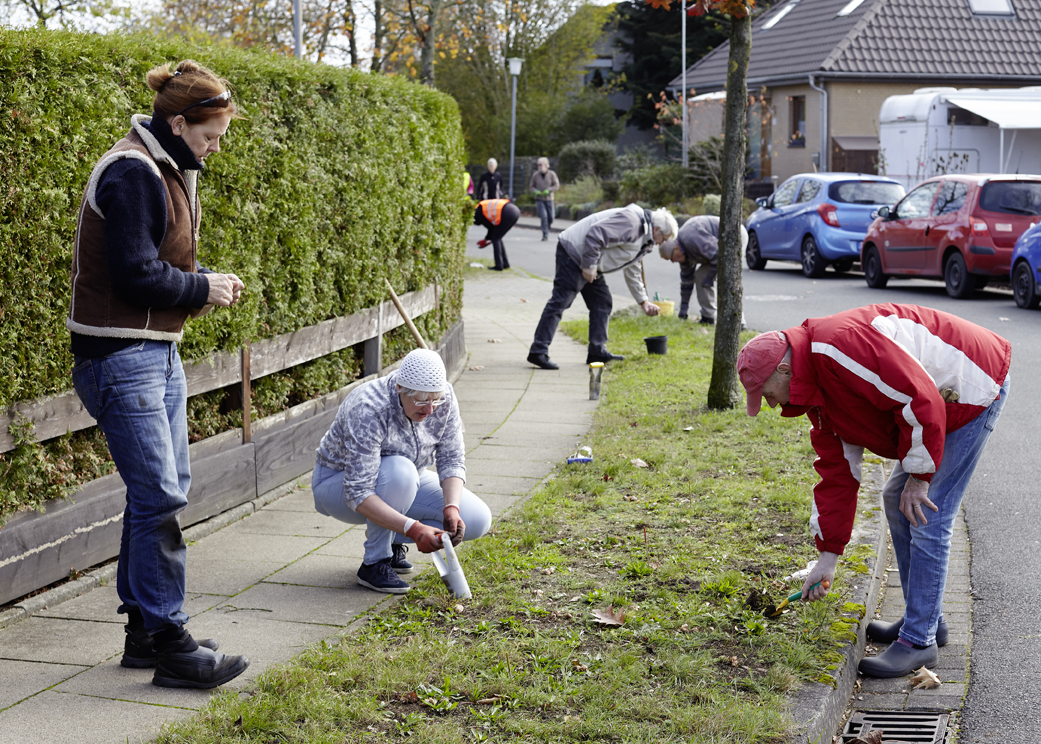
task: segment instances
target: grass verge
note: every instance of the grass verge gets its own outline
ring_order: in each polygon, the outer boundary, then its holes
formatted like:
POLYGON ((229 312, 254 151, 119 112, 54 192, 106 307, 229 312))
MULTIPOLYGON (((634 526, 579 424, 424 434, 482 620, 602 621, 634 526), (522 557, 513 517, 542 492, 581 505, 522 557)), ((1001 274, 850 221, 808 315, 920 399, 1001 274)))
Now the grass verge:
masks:
MULTIPOLYGON (((545 486, 460 553, 475 599, 457 603, 430 571, 412 582, 413 591, 390 609, 371 615, 360 631, 335 643, 324 643, 261 675, 248 695, 219 694, 200 715, 165 728, 159 742, 330 742, 392 741, 411 737, 422 742, 777 742, 787 733, 786 697, 804 681, 826 681, 859 608, 842 602, 846 579, 858 569, 856 556, 841 566, 833 592, 826 601, 794 608, 775 621, 763 618, 762 609, 794 590, 799 582, 783 578, 816 556, 807 526, 813 455, 805 421, 784 419, 769 409, 752 419, 741 410, 718 412, 703 409, 712 359, 712 335, 703 325, 640 317, 612 321, 612 349, 629 357, 607 369, 601 406, 586 442, 594 451, 593 463, 563 466, 545 486), (643 336, 669 334, 668 355, 652 357, 643 352, 643 336), (621 616, 618 627, 597 623, 593 614, 621 616)), ((565 330, 583 338, 585 324, 571 323, 565 330)))

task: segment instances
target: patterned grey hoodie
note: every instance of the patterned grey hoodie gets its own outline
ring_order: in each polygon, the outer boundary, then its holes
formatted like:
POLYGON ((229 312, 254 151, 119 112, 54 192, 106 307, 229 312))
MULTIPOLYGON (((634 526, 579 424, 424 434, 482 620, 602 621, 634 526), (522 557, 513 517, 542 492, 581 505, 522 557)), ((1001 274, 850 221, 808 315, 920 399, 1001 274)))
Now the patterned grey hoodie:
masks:
POLYGON ((465 478, 465 456, 461 417, 451 383, 444 392, 446 402, 437 408, 421 423, 415 423, 406 417, 396 389, 397 370, 385 377, 365 383, 349 393, 340 406, 333 424, 322 439, 316 455, 316 464, 344 472, 344 489, 347 505, 353 510, 370 495, 374 494, 381 457, 396 455, 408 458, 419 470, 435 463, 441 481, 451 477, 465 478))

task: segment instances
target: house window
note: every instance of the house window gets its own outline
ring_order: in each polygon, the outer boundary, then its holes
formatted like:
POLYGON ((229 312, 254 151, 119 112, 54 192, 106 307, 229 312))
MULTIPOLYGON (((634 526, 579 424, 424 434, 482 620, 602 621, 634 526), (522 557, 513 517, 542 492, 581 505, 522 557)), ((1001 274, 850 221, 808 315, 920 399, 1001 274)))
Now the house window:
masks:
POLYGON ((1014 15, 1014 10, 1012 6, 1011 0, 967 0, 972 13, 978 15, 1014 15))
POLYGON ((789 98, 790 106, 790 128, 788 144, 789 147, 805 147, 806 117, 806 101, 805 96, 793 96, 789 98))

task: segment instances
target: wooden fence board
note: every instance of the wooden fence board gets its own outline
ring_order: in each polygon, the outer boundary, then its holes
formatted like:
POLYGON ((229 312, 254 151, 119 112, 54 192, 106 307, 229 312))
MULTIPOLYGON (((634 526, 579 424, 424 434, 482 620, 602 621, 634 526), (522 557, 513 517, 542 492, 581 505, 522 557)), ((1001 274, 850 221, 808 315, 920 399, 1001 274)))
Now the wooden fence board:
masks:
POLYGON ((189 504, 180 517, 183 528, 192 525, 257 498, 256 451, 253 442, 246 444, 236 443, 235 448, 203 458, 193 458, 191 463, 192 485, 189 494, 189 504))
MULTIPOLYGON (((259 340, 252 345, 250 365, 250 379, 256 379, 303 363, 365 341, 404 323, 393 304, 389 300, 380 306, 369 308, 354 315, 328 320, 273 339, 259 340), (381 328, 379 313, 383 313, 381 328)), ((84 409, 75 392, 70 390, 59 395, 15 404, 11 411, 0 413, 0 453, 14 449, 14 439, 8 430, 13 419, 21 415, 35 423, 35 441, 43 441, 94 426, 96 422, 84 409)), ((242 378, 241 351, 216 353, 205 359, 184 363, 189 397, 239 383, 242 378)), ((436 284, 408 294, 399 298, 412 318, 437 308, 439 299, 436 284)))

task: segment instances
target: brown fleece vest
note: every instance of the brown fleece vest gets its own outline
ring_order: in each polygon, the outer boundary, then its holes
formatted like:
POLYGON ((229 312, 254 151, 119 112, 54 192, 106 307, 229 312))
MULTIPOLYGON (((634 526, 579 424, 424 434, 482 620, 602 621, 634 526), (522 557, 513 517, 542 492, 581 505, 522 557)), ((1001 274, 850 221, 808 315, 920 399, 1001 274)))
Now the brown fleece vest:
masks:
POLYGON ((99 160, 92 173, 81 206, 76 233, 72 265, 72 295, 67 326, 73 332, 91 336, 180 341, 184 324, 191 311, 186 306, 158 309, 132 305, 121 300, 113 290, 106 264, 104 227, 105 218, 95 200, 97 186, 106 168, 118 159, 133 158, 144 160, 159 176, 165 185, 167 217, 166 229, 157 258, 184 272, 196 273, 197 237, 200 217, 198 195, 146 130, 147 143, 139 132, 135 117, 135 127, 99 160), (157 151, 158 159, 149 148, 157 151))

